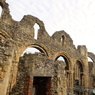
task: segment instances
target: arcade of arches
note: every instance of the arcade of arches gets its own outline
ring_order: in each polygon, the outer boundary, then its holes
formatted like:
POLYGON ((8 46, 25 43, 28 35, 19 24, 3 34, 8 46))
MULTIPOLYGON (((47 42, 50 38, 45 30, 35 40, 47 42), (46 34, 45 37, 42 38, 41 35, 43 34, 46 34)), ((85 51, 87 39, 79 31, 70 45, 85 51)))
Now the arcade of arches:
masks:
POLYGON ((19 22, 12 19, 9 9, 8 4, 4 1, 6 0, 1 0, 0 2, 0 6, 4 6, 2 8, 2 14, 0 20, 0 95, 91 95, 95 86, 95 55, 92 53, 87 51, 87 47, 83 45, 79 45, 76 49, 71 38, 65 31, 57 31, 51 36, 49 36, 49 35, 45 29, 44 23, 42 21, 35 17, 31 15, 25 15, 19 22), (36 32, 37 32, 36 39, 35 36, 35 32, 34 27, 36 23, 39 27, 36 32), (30 51, 32 52, 26 52, 24 51, 28 48, 35 48, 30 51), (89 57, 91 60, 90 62, 88 59, 89 57), (36 51, 33 50, 36 49, 36 51))

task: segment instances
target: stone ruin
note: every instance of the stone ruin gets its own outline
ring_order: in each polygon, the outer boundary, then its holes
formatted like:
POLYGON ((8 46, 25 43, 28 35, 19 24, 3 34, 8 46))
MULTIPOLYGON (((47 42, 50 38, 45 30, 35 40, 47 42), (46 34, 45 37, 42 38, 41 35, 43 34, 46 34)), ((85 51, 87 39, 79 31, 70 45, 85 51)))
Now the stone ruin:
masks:
POLYGON ((44 23, 39 19, 31 15, 25 15, 22 19, 21 21, 17 21, 13 20, 11 14, 10 16, 10 11, 8 5, 5 0, 0 0, 0 5, 2 9, 2 11, 0 19, 0 95, 90 95, 95 87, 95 55, 92 53, 87 51, 87 47, 83 45, 79 45, 76 49, 71 38, 64 30, 62 31, 57 31, 51 36, 49 36, 49 35, 45 29, 44 23), (40 52, 39 53, 29 54, 25 54, 22 56, 23 51, 30 47, 37 48, 40 52), (36 24, 40 25, 39 26, 37 37, 37 39, 34 38, 35 33, 34 26, 36 24), (88 61, 88 57, 92 59, 92 63, 88 61), (65 60, 64 61, 60 60, 57 59, 61 57, 65 60))

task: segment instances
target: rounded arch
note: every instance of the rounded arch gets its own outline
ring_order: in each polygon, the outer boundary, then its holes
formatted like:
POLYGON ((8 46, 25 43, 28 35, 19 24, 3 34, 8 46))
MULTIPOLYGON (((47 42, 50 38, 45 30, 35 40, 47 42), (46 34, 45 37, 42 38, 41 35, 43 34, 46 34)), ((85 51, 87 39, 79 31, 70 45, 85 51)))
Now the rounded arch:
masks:
POLYGON ((65 70, 69 70, 69 64, 67 58, 62 55, 59 56, 55 59, 58 60, 65 62, 66 64, 65 70))
POLYGON ((70 78, 73 65, 70 57, 70 56, 67 52, 63 51, 58 52, 56 55, 55 53, 55 57, 54 57, 56 61, 57 59, 57 58, 61 56, 64 57, 65 63, 65 67, 66 65, 65 70, 65 75, 67 79, 67 85, 68 89, 70 86, 71 76, 70 78))
POLYGON ((64 57, 66 64, 68 67, 66 67, 69 71, 72 67, 72 64, 71 59, 69 55, 70 54, 65 53, 67 52, 61 51, 59 52, 56 54, 55 53, 54 60, 58 60, 56 59, 61 56, 64 57))
POLYGON ((37 44, 32 44, 30 45, 26 47, 26 46, 21 48, 20 46, 20 51, 18 47, 18 51, 19 57, 22 56, 24 56, 22 55, 26 52, 24 51, 27 50, 29 48, 34 48, 41 52, 42 53, 46 56, 48 56, 48 54, 45 48, 37 44))
POLYGON ((94 63, 95 63, 95 54, 94 54, 90 52, 88 52, 88 57, 91 58, 94 63))
POLYGON ((40 50, 42 52, 47 56, 48 56, 48 53, 45 48, 39 45, 35 44, 31 44, 31 47, 33 47, 40 50))

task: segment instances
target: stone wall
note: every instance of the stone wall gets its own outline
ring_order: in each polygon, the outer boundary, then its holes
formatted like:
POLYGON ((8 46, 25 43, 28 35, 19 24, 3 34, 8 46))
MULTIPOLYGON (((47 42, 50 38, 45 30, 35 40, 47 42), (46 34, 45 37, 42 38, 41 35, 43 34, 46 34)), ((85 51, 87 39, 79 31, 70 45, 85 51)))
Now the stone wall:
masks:
POLYGON ((65 94, 69 93, 73 94, 76 93, 75 88, 75 83, 79 83, 77 87, 81 86, 84 89, 80 90, 82 91, 78 90, 79 95, 89 95, 88 91, 88 89, 90 93, 95 86, 94 84, 95 80, 95 55, 92 53, 88 52, 86 46, 82 45, 81 45, 76 48, 75 47, 71 38, 64 30, 60 31, 56 31, 52 36, 49 36, 49 35, 45 29, 44 23, 39 19, 38 18, 31 15, 25 15, 22 19, 21 21, 16 21, 12 19, 8 5, 5 0, 1 0, 0 3, 1 8, 2 6, 2 13, 0 19, 0 95, 9 95, 17 95, 17 93, 23 93, 22 88, 23 86, 24 88, 23 80, 24 74, 26 70, 29 77, 30 77, 31 73, 33 77, 33 72, 37 72, 41 73, 39 74, 45 76, 51 76, 53 81, 52 82, 52 86, 53 84, 55 88, 52 89, 54 95, 67 95, 65 94), (22 58, 21 55, 26 48, 33 47, 41 51, 41 54, 34 54, 24 55, 22 58), (34 25, 38 23, 39 27, 37 39, 34 38, 34 25), (61 62, 57 61, 57 58, 60 57, 60 56, 64 58, 66 62, 61 62), (88 62, 88 57, 92 58, 92 63, 88 62), (50 74, 47 70, 51 70, 50 74), (22 65, 23 61, 26 64, 22 65), (19 84, 19 91, 17 87, 19 84), (30 65, 28 69, 27 65, 30 65), (77 69, 79 65, 80 69, 77 69), (78 76, 78 77, 75 77, 75 75, 78 76), (31 64, 27 64, 27 63, 27 62, 31 64), (80 79, 79 77, 80 75, 81 77, 80 79), (39 68, 40 66, 42 69, 39 68), (27 71, 26 68, 26 66, 27 67, 27 71), (92 81, 91 83, 89 82, 92 81), (15 94, 10 94, 13 93, 15 94))
MULTIPOLYGON (((64 94, 63 93, 63 90, 65 94, 64 95, 66 94, 66 83, 65 70, 65 66, 66 64, 64 62, 60 61, 54 61, 52 60, 40 53, 35 53, 37 54, 26 54, 22 57, 21 57, 19 62, 18 69, 17 82, 12 89, 12 90, 9 95, 31 95, 32 92, 30 94, 30 92, 28 93, 29 88, 26 87, 30 85, 28 84, 26 83, 30 81, 31 76, 33 81, 33 77, 51 77, 51 91, 49 91, 53 93, 50 95, 61 95, 60 93, 64 94)), ((32 91, 32 87, 31 87, 31 91, 32 91)), ((51 94, 47 94, 45 95, 49 95, 51 94)), ((33 84, 31 85, 32 86, 33 86, 33 84)))

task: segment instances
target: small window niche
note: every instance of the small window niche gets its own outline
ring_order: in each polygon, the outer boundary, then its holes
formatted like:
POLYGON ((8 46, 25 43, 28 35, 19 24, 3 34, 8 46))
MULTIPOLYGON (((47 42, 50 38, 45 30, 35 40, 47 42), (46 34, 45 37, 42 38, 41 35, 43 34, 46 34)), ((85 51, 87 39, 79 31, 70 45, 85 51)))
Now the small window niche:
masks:
POLYGON ((38 32, 39 26, 40 25, 36 24, 34 26, 34 39, 36 39, 37 41, 38 36, 38 32))
POLYGON ((0 4, 0 19, 2 14, 2 8, 0 4))
POLYGON ((65 44, 65 36, 63 35, 61 37, 61 41, 63 47, 65 44))

